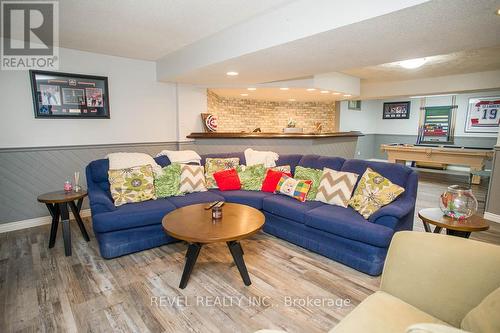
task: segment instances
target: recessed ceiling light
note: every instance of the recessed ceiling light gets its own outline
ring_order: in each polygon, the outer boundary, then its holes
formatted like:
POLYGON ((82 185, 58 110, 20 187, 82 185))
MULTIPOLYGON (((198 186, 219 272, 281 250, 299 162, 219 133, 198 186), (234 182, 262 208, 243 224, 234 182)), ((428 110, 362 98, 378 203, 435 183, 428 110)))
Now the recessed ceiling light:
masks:
POLYGON ((321 90, 320 93, 325 94, 330 92, 327 90, 321 90))
POLYGON ((288 99, 288 101, 292 102, 297 100, 293 98, 289 98, 291 99, 288 99))
POLYGON ((287 87, 282 87, 278 89, 285 91, 290 89, 287 87))
POLYGON ((415 58, 417 59, 412 59, 401 61, 399 63, 400 66, 407 69, 414 69, 420 67, 425 64, 426 60, 426 58, 415 58))
POLYGON ((497 15, 499 15, 500 17, 500 9, 497 9, 496 14, 497 15))
POLYGON ((333 92, 333 95, 339 95, 342 93, 338 92, 333 92))
POLYGON ((228 76, 235 76, 239 75, 239 73, 235 71, 229 71, 225 74, 228 76))
POLYGON ((253 87, 249 87, 249 88, 246 89, 250 91, 254 91, 258 88, 253 87))
POLYGON ((344 94, 343 97, 350 97, 353 95, 349 94, 344 94))
POLYGON ((250 94, 244 93, 239 94, 242 96, 247 96, 250 94))
POLYGON ((305 90, 310 91, 314 91, 317 89, 313 88, 308 88, 305 90))

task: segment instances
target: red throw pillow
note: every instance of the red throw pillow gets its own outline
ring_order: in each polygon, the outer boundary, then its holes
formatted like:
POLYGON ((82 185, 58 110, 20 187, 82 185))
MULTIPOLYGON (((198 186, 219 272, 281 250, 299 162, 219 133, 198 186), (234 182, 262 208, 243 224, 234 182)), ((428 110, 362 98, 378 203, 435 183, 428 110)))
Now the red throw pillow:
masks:
POLYGON ((236 169, 227 169, 229 170, 224 170, 214 173, 213 176, 217 184, 218 188, 222 191, 237 190, 241 190, 241 183, 236 169))
POLYGON ((277 184, 278 184, 280 180, 283 175, 286 175, 290 177, 293 176, 289 173, 284 172, 280 171, 276 171, 271 169, 268 169, 267 173, 262 185, 261 190, 261 191, 266 192, 271 192, 271 193, 275 192, 277 184))

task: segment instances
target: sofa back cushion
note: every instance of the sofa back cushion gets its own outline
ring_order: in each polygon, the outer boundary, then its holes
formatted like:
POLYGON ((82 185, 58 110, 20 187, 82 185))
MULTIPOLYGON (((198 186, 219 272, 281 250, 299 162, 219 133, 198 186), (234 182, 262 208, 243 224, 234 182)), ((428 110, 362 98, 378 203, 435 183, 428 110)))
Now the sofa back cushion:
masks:
POLYGON ((339 157, 334 157, 315 155, 303 155, 298 164, 299 166, 316 169, 320 169, 321 170, 326 167, 333 170, 340 171, 346 159, 339 157))
POLYGON ((295 168, 298 164, 303 155, 297 154, 279 154, 279 158, 276 162, 277 167, 278 166, 282 166, 289 165, 291 169, 292 175, 295 171, 295 168))

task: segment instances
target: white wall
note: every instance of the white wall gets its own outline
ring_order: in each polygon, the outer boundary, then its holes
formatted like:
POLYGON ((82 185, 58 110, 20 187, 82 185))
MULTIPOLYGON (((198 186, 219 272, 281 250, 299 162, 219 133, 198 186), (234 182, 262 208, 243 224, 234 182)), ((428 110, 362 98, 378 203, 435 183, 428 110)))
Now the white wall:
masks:
POLYGON ((34 115, 29 75, 27 71, 0 71, 0 108, 2 116, 0 122, 0 148, 100 144, 176 141, 176 91, 175 84, 156 82, 155 62, 143 61, 60 48, 60 72, 107 76, 109 81, 110 111, 111 119, 35 119, 34 115))
POLYGON ((207 108, 207 89, 185 84, 177 84, 177 90, 178 98, 177 102, 178 108, 178 132, 177 141, 192 141, 186 138, 186 136, 193 132, 201 132, 203 131, 201 115, 202 112, 206 112, 207 108))
MULTIPOLYGON (((420 117, 420 110, 421 102, 420 98, 396 98, 398 99, 376 100, 362 100, 362 111, 347 110, 347 102, 341 102, 340 127, 341 131, 354 130, 359 130, 367 134, 384 134, 407 135, 417 135, 420 117), (383 102, 406 101, 411 100, 410 115, 410 119, 384 120, 382 118, 383 102)), ((500 91, 492 92, 488 91, 475 93, 457 94, 456 100, 457 110, 456 108, 455 136, 472 137, 497 137, 497 133, 465 133, 466 116, 468 107, 468 100, 470 97, 485 96, 500 96, 500 91)), ((426 106, 439 106, 452 104, 452 96, 440 96, 438 97, 427 97, 425 103, 426 106)))

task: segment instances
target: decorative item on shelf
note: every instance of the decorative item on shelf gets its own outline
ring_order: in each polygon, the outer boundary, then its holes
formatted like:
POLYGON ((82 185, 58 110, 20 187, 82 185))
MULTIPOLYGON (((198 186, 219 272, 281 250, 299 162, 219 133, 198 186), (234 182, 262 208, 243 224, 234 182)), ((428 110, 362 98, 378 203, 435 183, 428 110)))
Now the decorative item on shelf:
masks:
POLYGON ((64 191, 67 192, 71 192, 73 189, 73 187, 70 181, 68 180, 66 180, 64 184, 64 191))
POLYGON ((202 119, 204 126, 206 132, 215 132, 217 131, 218 121, 217 116, 214 115, 209 113, 201 113, 202 119))
POLYGON ((81 172, 75 172, 74 175, 74 182, 73 191, 76 192, 80 192, 82 189, 83 188, 79 185, 80 173, 81 172))
POLYGON ((291 118, 289 118, 287 122, 286 128, 283 129, 283 132, 286 133, 301 133, 303 132, 303 128, 297 128, 296 125, 296 121, 291 118))
POLYGON ((478 208, 478 202, 471 189, 469 188, 457 185, 453 185, 448 187, 446 192, 441 195, 439 203, 440 208, 445 215, 455 219, 462 220, 466 219, 475 214, 478 208))
POLYGON ((315 133, 321 133, 322 131, 322 124, 321 122, 317 122, 313 125, 315 126, 314 129, 315 133))
POLYGON ((262 132, 260 127, 255 128, 252 132, 254 133, 258 133, 262 132))

